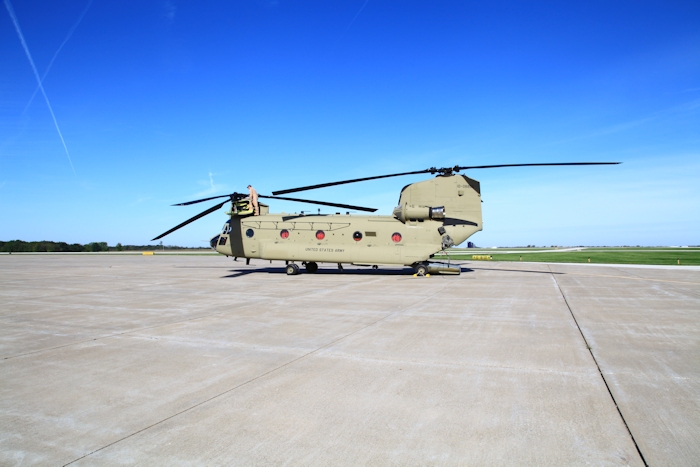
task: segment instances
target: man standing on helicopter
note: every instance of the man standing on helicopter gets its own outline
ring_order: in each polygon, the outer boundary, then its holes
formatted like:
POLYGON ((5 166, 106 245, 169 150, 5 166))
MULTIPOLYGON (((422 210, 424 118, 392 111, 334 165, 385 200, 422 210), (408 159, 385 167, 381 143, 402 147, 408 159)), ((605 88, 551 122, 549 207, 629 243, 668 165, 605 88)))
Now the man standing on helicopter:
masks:
POLYGON ((254 215, 259 215, 258 194, 256 190, 250 185, 247 186, 247 187, 249 191, 249 195, 248 200, 249 198, 250 202, 254 209, 254 215))

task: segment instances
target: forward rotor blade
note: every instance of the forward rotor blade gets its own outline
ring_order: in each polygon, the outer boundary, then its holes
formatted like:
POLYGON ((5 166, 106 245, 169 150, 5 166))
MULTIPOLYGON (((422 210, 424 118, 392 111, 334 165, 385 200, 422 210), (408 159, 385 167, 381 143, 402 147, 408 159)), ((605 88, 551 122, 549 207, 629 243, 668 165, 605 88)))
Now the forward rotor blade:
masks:
POLYGON ((264 198, 275 199, 307 203, 341 208, 346 209, 368 212, 374 212, 378 209, 335 203, 303 199, 291 198, 286 197, 274 196, 259 195, 258 198, 264 198))
POLYGON ((234 194, 216 196, 197 200, 180 203, 172 205, 173 206, 183 206, 190 205, 218 198, 229 197, 233 195, 236 195, 236 193, 232 193, 234 194))
POLYGON ((190 223, 215 211, 221 208, 228 201, 224 201, 224 202, 212 207, 189 219, 173 228, 151 240, 152 241, 158 240, 163 237, 185 226, 190 223))
POLYGON ((430 173, 431 169, 409 172, 392 174, 361 178, 313 185, 290 189, 281 190, 273 192, 273 195, 292 193, 302 191, 333 186, 364 181, 393 177, 426 173, 430 173))
POLYGON ((516 164, 485 165, 483 166, 458 166, 454 168, 457 170, 477 169, 494 168, 512 167, 535 166, 567 166, 590 165, 613 165, 620 164, 620 162, 571 162, 569 163, 538 163, 516 164))

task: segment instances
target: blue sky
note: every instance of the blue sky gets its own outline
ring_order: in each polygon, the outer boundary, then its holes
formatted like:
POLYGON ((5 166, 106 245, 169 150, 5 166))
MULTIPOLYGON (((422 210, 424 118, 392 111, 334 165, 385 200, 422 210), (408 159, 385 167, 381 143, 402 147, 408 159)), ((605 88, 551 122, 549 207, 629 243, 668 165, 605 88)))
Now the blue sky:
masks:
MULTIPOLYGON (((0 239, 147 244, 150 239, 209 206, 170 207, 177 202, 243 190, 251 182, 261 194, 295 186, 438 166, 581 161, 622 161, 620 166, 472 170, 468 175, 482 182, 484 230, 471 238, 477 245, 700 245, 700 2, 548 2, 274 1, 216 2, 66 0, 62 1, 3 0, 0 34, 0 239), (55 117, 55 124, 9 10, 13 11, 55 117)), ((375 207, 389 215, 403 186, 426 177, 412 176, 304 192, 308 198, 375 207)), ((226 220, 223 209, 163 239, 166 244, 204 246, 226 220)), ((315 211, 317 207, 274 201, 274 212, 315 211)))

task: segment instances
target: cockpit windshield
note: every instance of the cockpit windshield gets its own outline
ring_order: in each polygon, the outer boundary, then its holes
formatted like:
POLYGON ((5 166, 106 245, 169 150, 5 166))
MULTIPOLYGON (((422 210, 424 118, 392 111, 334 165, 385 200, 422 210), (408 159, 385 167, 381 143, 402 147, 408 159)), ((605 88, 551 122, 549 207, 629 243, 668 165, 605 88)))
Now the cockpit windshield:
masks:
POLYGON ((222 229, 222 234, 228 234, 231 232, 230 219, 228 222, 227 220, 222 229))

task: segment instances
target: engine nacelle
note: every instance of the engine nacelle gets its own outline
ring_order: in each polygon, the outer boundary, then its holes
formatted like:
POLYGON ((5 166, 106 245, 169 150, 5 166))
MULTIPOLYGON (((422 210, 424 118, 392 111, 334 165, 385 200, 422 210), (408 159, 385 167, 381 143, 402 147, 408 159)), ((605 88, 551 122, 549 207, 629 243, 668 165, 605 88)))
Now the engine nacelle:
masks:
POLYGON ((437 207, 419 206, 405 204, 396 207, 393 212, 394 216, 403 223, 412 219, 416 220, 421 219, 421 220, 430 219, 445 219, 445 210, 444 206, 437 207))

